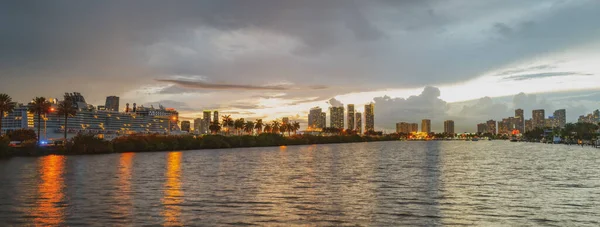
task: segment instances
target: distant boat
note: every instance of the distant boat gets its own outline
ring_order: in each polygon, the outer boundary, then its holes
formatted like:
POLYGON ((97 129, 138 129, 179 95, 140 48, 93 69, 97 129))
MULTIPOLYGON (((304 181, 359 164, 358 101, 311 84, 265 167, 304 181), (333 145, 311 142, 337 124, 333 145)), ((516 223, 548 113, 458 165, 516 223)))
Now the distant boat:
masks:
POLYGON ((479 141, 479 139, 477 138, 472 138, 471 142, 472 141, 479 141))

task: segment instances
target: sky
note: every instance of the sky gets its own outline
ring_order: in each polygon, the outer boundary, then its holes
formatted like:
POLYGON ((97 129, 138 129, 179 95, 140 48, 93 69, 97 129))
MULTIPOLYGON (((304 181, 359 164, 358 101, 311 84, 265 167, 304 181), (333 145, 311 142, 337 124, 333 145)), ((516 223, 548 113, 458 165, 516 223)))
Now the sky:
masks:
POLYGON ((203 109, 217 110, 235 117, 273 119, 287 117, 305 124, 309 108, 317 106, 327 109, 330 105, 355 104, 361 113, 365 103, 374 102, 376 130, 394 131, 396 121, 419 122, 424 118, 432 119, 432 130, 441 132, 444 120, 454 119, 457 131, 475 131, 478 122, 512 116, 515 108, 523 108, 528 118, 533 108, 545 108, 549 117, 555 109, 566 108, 568 121, 576 121, 577 117, 600 107, 600 0, 498 0, 476 1, 467 0, 377 1, 327 0, 291 1, 264 0, 164 1, 142 0, 119 1, 3 1, 0 10, 0 92, 7 93, 20 102, 27 102, 36 96, 61 97, 64 92, 80 91, 91 104, 102 105, 107 95, 121 96, 121 103, 133 103, 177 108, 183 120, 200 117, 203 109))

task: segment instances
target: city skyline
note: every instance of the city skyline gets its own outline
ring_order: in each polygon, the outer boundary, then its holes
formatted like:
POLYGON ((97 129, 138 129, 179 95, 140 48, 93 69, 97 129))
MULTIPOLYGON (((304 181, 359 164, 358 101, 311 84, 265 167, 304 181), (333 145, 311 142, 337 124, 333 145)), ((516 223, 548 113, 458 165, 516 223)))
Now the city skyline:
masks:
MULTIPOLYGON (((218 109, 221 113, 239 117, 271 120, 288 116, 306 126, 308 110, 316 105, 327 111, 331 98, 341 103, 355 105, 355 111, 365 114, 364 105, 373 102, 377 106, 375 127, 391 131, 398 121, 417 122, 426 117, 436 123, 454 118, 456 131, 472 130, 473 126, 490 118, 499 121, 517 108, 526 109, 524 118, 528 119, 532 109, 552 110, 567 109, 566 121, 573 122, 599 108, 600 70, 597 66, 600 30, 596 24, 600 3, 593 1, 503 1, 501 5, 494 2, 429 1, 407 2, 372 1, 366 2, 329 1, 297 3, 247 2, 241 11, 236 0, 168 3, 128 1, 103 1, 108 7, 96 7, 89 3, 76 4, 61 0, 50 3, 26 4, 7 3, 0 10, 0 20, 4 28, 0 40, 8 48, 0 52, 0 90, 12 96, 15 101, 24 103, 37 96, 60 97, 65 89, 82 91, 93 105, 105 105, 107 95, 120 96, 120 109, 127 103, 149 106, 161 104, 179 109, 182 118, 189 120, 201 117, 205 109, 218 109), (35 16, 12 12, 40 12, 35 16), (318 18, 323 22, 315 24, 313 18, 318 18)), ((432 124, 432 131, 443 131, 441 124, 432 124)))

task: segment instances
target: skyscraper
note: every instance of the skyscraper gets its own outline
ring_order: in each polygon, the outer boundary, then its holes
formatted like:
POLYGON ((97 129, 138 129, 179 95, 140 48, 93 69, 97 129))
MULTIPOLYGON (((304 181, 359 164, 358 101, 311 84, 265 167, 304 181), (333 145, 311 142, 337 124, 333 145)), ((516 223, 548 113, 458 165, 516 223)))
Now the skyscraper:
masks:
POLYGON ((115 96, 108 96, 107 98, 106 96, 105 106, 106 110, 111 111, 119 112, 119 97, 115 96))
POLYGON ((218 111, 214 111, 214 114, 213 121, 219 122, 220 118, 219 120, 219 112, 218 111))
POLYGON ((190 129, 191 124, 190 126, 190 121, 182 121, 181 124, 181 131, 190 132, 191 127, 190 129))
POLYGON ((555 127, 563 128, 565 126, 566 122, 566 110, 564 109, 560 109, 553 112, 555 113, 553 114, 555 121, 555 127))
POLYGON ((372 103, 365 105, 365 130, 366 132, 373 131, 375 130, 374 125, 374 104, 372 103))
POLYGON ((315 107, 310 109, 308 117, 308 128, 311 130, 321 129, 325 127, 326 114, 324 113, 320 107, 315 107))
POLYGON ((410 132, 418 132, 418 123, 411 123, 410 126, 410 132))
POLYGON ((347 129, 352 130, 354 130, 355 126, 355 115, 354 104, 348 104, 347 107, 347 129))
POLYGON ((525 132, 524 127, 524 123, 525 119, 524 117, 524 113, 523 109, 516 109, 515 112, 515 129, 519 130, 522 134, 523 133, 525 132))
POLYGON ((421 132, 423 132, 430 133, 431 131, 431 120, 429 119, 423 119, 422 122, 421 128, 421 132))
POLYGON ((496 125, 496 121, 494 120, 489 120, 486 122, 486 126, 487 132, 493 134, 491 135, 495 135, 497 134, 496 125))
POLYGON ((326 112, 322 112, 320 113, 319 124, 320 128, 325 128, 326 126, 326 112))
POLYGON ((362 114, 360 112, 356 112, 355 117, 356 122, 355 126, 356 126, 355 130, 356 130, 358 134, 362 134, 362 114))
POLYGON ((201 131, 202 125, 202 121, 204 121, 200 118, 196 118, 195 120, 194 118, 193 125, 194 123, 193 127, 194 131, 201 134, 204 132, 201 131))
POLYGON ((342 106, 338 107, 330 107, 330 127, 340 129, 344 129, 344 107, 342 106))
POLYGON ((525 128, 525 132, 528 132, 533 130, 534 129, 533 124, 533 120, 531 119, 525 120, 525 124, 524 122, 525 128))
POLYGON ((453 135, 455 134, 454 125, 454 121, 452 120, 447 120, 445 121, 444 122, 444 132, 447 134, 453 135))
POLYGON ((538 128, 543 128, 545 125, 545 110, 543 109, 539 109, 537 110, 533 110, 532 113, 532 123, 533 129, 538 128))
POLYGON ((477 133, 486 133, 487 131, 487 124, 483 123, 479 123, 478 125, 477 123, 477 133))
POLYGON ((206 110, 204 111, 203 112, 203 120, 205 128, 205 130, 201 133, 209 133, 209 127, 211 123, 211 112, 210 110, 206 110))
POLYGON ((411 124, 406 122, 400 122, 396 124, 396 133, 405 133, 407 134, 411 132, 411 124))

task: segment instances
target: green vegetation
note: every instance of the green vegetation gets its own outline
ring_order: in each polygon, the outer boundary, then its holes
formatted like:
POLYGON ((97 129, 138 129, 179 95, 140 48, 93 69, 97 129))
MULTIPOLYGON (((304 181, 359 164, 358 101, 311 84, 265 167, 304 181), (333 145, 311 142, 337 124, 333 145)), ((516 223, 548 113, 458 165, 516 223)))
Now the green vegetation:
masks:
POLYGON ((4 116, 5 113, 9 113, 13 111, 15 107, 15 103, 13 102, 11 97, 9 95, 2 93, 0 93, 0 136, 2 136, 2 120, 4 116))
POLYGON ((152 134, 153 135, 133 135, 116 138, 112 141, 106 141, 98 138, 93 135, 78 135, 69 141, 65 147, 60 146, 54 147, 35 147, 35 140, 23 147, 15 148, 8 147, 9 139, 4 139, 0 145, 0 153, 3 157, 14 156, 34 156, 52 154, 96 154, 128 152, 145 152, 179 150, 216 149, 227 148, 261 147, 274 146, 301 145, 320 144, 362 142, 398 140, 398 137, 391 135, 374 137, 370 136, 348 135, 321 136, 307 135, 299 135, 285 136, 279 133, 263 133, 256 136, 248 135, 233 136, 213 135, 208 135, 200 137, 189 135, 180 136, 152 134))
POLYGON ((529 131, 524 134, 524 137, 529 140, 540 140, 544 138, 548 140, 551 140, 553 136, 558 136, 565 140, 592 140, 598 137, 598 133, 599 125, 590 123, 567 123, 564 128, 560 129, 555 129, 547 128, 545 129, 539 128, 529 131), (545 131, 552 131, 546 133, 545 131))

